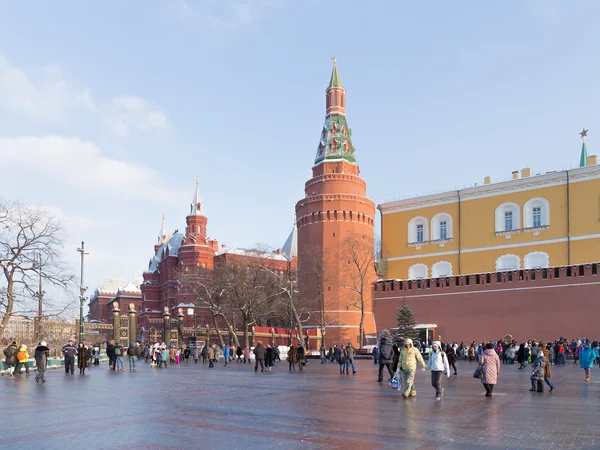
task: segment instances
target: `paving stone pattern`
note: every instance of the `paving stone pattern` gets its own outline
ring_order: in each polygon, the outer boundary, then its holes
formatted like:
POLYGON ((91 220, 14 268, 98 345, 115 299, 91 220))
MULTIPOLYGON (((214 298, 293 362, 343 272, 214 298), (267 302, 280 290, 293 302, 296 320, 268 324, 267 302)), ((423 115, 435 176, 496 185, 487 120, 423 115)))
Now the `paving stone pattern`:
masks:
POLYGON ((459 363, 459 376, 444 381, 446 389, 442 401, 435 402, 429 372, 417 372, 417 398, 405 400, 385 383, 377 383, 375 366, 370 361, 357 361, 357 375, 339 375, 337 363, 322 365, 312 360, 304 372, 289 373, 285 362, 277 364, 272 374, 255 373, 248 365, 232 363, 224 369, 222 362, 210 370, 206 365, 183 364, 156 371, 140 360, 137 372, 110 372, 105 364, 91 369, 87 376, 66 376, 62 370, 48 371, 46 384, 36 384, 34 377, 0 378, 0 396, 3 410, 0 448, 27 449, 115 448, 120 449, 313 449, 328 448, 477 449, 504 448, 585 449, 600 448, 600 371, 595 367, 591 383, 585 383, 583 371, 573 364, 553 368, 553 378, 558 390, 541 394, 529 392, 529 369, 520 372, 517 365, 503 365, 493 399, 485 398, 482 384, 471 376, 476 366, 472 363, 459 363))

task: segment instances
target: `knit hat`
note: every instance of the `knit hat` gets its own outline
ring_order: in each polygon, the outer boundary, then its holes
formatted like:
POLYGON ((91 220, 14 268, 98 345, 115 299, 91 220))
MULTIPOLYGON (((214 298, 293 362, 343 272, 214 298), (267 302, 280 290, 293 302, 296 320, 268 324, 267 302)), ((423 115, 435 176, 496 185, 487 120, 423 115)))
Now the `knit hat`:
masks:
POLYGON ((413 345, 413 343, 412 339, 408 338, 410 339, 406 339, 404 342, 405 345, 409 345, 407 344, 413 345))
POLYGON ((47 346, 47 342, 45 341, 43 341, 39 344, 42 346, 47 346))
POLYGON ((23 346, 22 344, 20 350, 26 350, 27 348, 27 346, 23 344, 23 346))
POLYGON ((432 347, 435 346, 437 346, 441 351, 441 342, 439 341, 436 341, 432 342, 432 347))

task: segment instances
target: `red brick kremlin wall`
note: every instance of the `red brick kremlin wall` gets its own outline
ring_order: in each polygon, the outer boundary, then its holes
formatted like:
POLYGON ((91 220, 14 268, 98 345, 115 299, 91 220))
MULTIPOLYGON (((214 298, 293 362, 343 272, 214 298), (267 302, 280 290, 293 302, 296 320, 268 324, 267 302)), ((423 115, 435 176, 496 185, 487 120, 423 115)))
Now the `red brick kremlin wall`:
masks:
POLYGON ((375 285, 375 317, 378 331, 396 326, 396 308, 402 307, 404 300, 412 309, 418 324, 437 324, 437 334, 446 342, 497 340, 509 333, 520 342, 531 338, 547 341, 563 336, 568 338, 585 337, 593 339, 600 337, 599 319, 600 309, 600 279, 598 275, 599 264, 527 270, 409 281, 378 281, 375 285))

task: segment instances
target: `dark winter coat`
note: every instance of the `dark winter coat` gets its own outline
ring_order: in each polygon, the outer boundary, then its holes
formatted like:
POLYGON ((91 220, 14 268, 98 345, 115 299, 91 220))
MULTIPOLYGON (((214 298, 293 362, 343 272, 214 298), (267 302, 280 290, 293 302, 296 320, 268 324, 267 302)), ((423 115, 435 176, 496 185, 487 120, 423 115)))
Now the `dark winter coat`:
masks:
POLYGON ((264 346, 260 343, 255 347, 254 351, 254 355, 255 355, 257 360, 264 360, 265 358, 265 350, 264 346))
POLYGON ((67 357, 71 358, 73 358, 78 355, 78 351, 76 347, 72 345, 66 344, 62 349, 62 353, 66 359, 67 357))
POLYGON ((236 354, 239 358, 240 357, 243 355, 243 351, 241 347, 242 346, 238 346, 236 350, 236 354))
POLYGON ((379 364, 388 364, 393 362, 393 346, 387 342, 387 338, 382 338, 380 343, 379 350, 379 364))
POLYGON ((106 352, 107 356, 111 359, 114 358, 115 354, 114 350, 115 346, 113 344, 109 343, 107 345, 106 352))
POLYGON ((208 350, 207 346, 204 346, 202 349, 201 353, 202 357, 206 359, 208 356, 208 350))
POLYGON ((7 365, 16 365, 17 363, 17 359, 18 349, 16 345, 11 344, 4 350, 4 354, 6 358, 5 360, 7 365))
POLYGON ((79 348, 78 349, 78 368, 83 369, 87 368, 88 366, 89 352, 87 348, 85 347, 81 347, 79 348))
POLYGON ((445 352, 448 360, 449 365, 450 364, 455 364, 456 362, 456 353, 451 345, 447 345, 447 348, 445 352))
POLYGON ((305 351, 303 347, 299 345, 296 350, 297 363, 304 364, 306 363, 305 351))
POLYGON ((395 372, 397 370, 399 358, 400 356, 400 351, 397 345, 394 344, 393 347, 393 352, 394 352, 393 357, 392 370, 395 372))
POLYGON ((38 345, 35 350, 34 355, 34 359, 35 359, 38 370, 43 371, 47 371, 47 361, 49 354, 49 348, 46 346, 38 345))
POLYGON ((270 367, 274 365, 274 352, 272 348, 270 347, 266 349, 265 354, 265 365, 266 367, 270 367))
POLYGON ((528 360, 529 354, 529 350, 524 347, 524 344, 521 344, 517 352, 517 362, 522 363, 527 362, 528 360))

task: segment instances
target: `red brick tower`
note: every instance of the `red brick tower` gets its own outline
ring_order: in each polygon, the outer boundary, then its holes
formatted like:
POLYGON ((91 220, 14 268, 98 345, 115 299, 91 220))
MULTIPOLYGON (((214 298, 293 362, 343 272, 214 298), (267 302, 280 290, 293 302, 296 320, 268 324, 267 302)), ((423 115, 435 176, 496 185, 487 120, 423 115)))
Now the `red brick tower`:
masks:
MULTIPOLYGON (((310 272, 315 266, 315 258, 320 261, 323 274, 321 280, 323 296, 322 306, 316 315, 324 317, 326 336, 325 341, 326 345, 351 341, 356 344, 359 340, 361 311, 355 306, 355 293, 342 286, 350 284, 348 262, 343 249, 349 239, 359 239, 373 249, 375 207, 374 202, 366 197, 366 182, 360 177, 350 130, 346 120, 346 91, 341 82, 335 60, 330 82, 326 92, 326 116, 313 168, 313 176, 305 185, 305 198, 296 203, 296 212, 298 231, 298 253, 299 285, 302 290, 303 277, 307 281, 310 272)), ((366 335, 375 332, 372 298, 372 287, 367 286, 365 299, 365 315, 363 329, 366 335)), ((374 269, 371 264, 368 270, 369 284, 376 279, 374 269)))
POLYGON ((204 215, 198 185, 198 180, 196 180, 196 188, 193 200, 190 206, 190 213, 186 218, 186 229, 185 238, 179 250, 180 264, 184 272, 192 272, 199 269, 214 270, 214 260, 215 254, 218 250, 218 241, 207 238, 207 217, 204 215))

